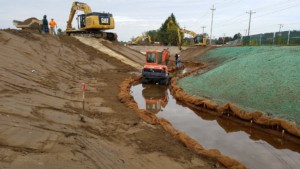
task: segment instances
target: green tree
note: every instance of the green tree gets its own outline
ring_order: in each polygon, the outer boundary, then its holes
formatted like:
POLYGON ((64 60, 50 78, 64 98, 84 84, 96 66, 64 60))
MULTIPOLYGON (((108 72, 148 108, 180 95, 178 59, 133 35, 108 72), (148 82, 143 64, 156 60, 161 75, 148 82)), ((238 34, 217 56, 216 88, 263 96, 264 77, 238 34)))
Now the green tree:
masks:
POLYGON ((153 42, 160 42, 165 45, 171 44, 172 45, 177 45, 178 41, 177 32, 178 27, 179 29, 179 24, 177 23, 175 15, 172 13, 165 21, 158 30, 150 30, 145 32, 144 34, 150 36, 153 42))
POLYGON ((178 40, 177 33, 177 28, 179 28, 179 24, 177 22, 175 17, 173 13, 166 19, 166 20, 162 25, 158 31, 159 41, 166 45, 170 44, 173 45, 177 45, 177 38, 178 40))
POLYGON ((233 40, 232 37, 219 37, 219 39, 217 39, 216 44, 223 45, 221 44, 226 44, 228 42, 233 40))
POLYGON ((154 42, 158 42, 159 40, 158 31, 156 30, 151 30, 149 31, 148 31, 144 33, 146 36, 150 36, 152 41, 154 42))
POLYGON ((233 40, 240 39, 241 39, 242 36, 241 33, 238 33, 234 35, 233 40))

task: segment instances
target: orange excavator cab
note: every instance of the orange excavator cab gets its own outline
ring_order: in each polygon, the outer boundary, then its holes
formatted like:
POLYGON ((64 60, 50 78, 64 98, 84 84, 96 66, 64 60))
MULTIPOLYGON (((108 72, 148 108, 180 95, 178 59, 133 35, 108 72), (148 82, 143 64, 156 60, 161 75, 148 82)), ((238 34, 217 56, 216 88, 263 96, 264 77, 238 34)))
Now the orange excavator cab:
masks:
POLYGON ((157 83, 162 85, 166 85, 169 83, 170 79, 168 68, 166 65, 166 59, 168 59, 168 52, 163 52, 155 50, 149 50, 147 51, 146 52, 146 62, 142 71, 142 83, 157 83))

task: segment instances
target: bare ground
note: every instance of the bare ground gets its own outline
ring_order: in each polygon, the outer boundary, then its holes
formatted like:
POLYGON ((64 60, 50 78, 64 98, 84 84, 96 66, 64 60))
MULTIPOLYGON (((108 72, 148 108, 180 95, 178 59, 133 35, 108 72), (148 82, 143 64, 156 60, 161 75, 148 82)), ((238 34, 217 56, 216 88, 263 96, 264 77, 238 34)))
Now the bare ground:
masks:
MULTIPOLYGON (((98 50, 81 42, 73 37, 57 37, 35 34, 29 32, 10 30, 0 31, 0 55, 1 59, 0 66, 0 149, 0 168, 20 168, 24 169, 41 168, 45 169, 50 168, 128 168, 132 169, 143 168, 155 169, 160 168, 180 169, 185 168, 221 168, 217 162, 197 155, 188 149, 167 133, 158 125, 149 125, 142 121, 132 110, 127 108, 118 100, 119 84, 127 77, 139 73, 138 66, 142 66, 142 62, 137 51, 133 56, 134 51, 118 45, 115 53, 99 46, 98 50), (81 88, 82 83, 86 83, 87 89, 84 102, 83 103, 81 88), (125 61, 114 54, 120 54, 134 63, 125 61)), ((109 49, 114 49, 114 44, 108 44, 109 49)))

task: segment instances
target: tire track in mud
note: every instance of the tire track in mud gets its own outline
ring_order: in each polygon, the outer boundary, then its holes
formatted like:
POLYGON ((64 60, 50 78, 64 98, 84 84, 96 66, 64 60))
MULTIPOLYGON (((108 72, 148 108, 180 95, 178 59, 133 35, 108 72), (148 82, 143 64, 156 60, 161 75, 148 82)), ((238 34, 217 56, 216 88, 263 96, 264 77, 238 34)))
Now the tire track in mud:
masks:
POLYGON ((121 55, 127 56, 127 58, 141 65, 143 65, 145 61, 145 55, 140 52, 129 47, 118 44, 120 43, 104 41, 101 43, 106 47, 112 50, 121 55))
POLYGON ((51 149, 57 141, 59 136, 56 134, 52 132, 48 133, 42 132, 44 131, 36 128, 34 128, 30 125, 6 124, 1 122, 1 126, 2 130, 5 125, 4 129, 6 129, 0 132, 1 139, 0 140, 0 147, 9 149, 15 152, 30 153, 43 153, 51 149), (7 137, 2 137, 5 136, 7 137))
POLYGON ((116 52, 105 46, 97 40, 92 38, 85 38, 77 36, 75 38, 82 42, 83 43, 87 45, 95 48, 95 49, 100 51, 104 53, 117 59, 122 62, 135 68, 139 70, 143 67, 142 66, 124 56, 119 54, 116 52))
POLYGON ((118 153, 105 145, 102 143, 103 144, 98 144, 87 139, 82 137, 78 138, 75 139, 79 142, 79 144, 84 149, 80 151, 79 152, 83 154, 91 160, 98 168, 115 169, 123 169, 125 168, 123 163, 118 157, 118 153), (111 160, 113 159, 118 159, 116 160, 111 160), (97 159, 101 159, 102 160, 97 160, 97 159))
MULTIPOLYGON (((30 93, 34 94, 34 92, 42 94, 48 96, 58 98, 63 100, 79 103, 83 102, 82 101, 82 100, 69 99, 62 96, 58 96, 56 92, 58 92, 52 88, 49 89, 51 89, 49 93, 44 92, 37 89, 29 88, 31 87, 26 87, 5 81, 3 82, 7 83, 7 86, 15 90, 20 92, 21 93, 30 93)), ((75 95, 71 95, 74 93, 69 94, 71 93, 63 92, 64 93, 63 95, 65 96, 70 95, 67 97, 72 97, 75 95)), ((6 90, 9 91, 11 90, 6 90)))

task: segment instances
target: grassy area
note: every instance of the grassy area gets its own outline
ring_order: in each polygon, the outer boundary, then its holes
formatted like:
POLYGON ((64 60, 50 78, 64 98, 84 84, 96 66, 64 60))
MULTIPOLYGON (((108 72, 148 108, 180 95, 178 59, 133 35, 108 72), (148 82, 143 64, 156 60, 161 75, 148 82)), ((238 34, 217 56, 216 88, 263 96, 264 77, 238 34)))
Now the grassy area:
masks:
POLYGON ((264 112, 274 117, 280 117, 300 124, 300 47, 284 47, 264 46, 262 47, 233 47, 219 48, 208 52, 203 56, 199 58, 199 60, 218 65, 213 69, 196 77, 191 76, 181 79, 179 84, 187 93, 210 99, 220 104, 228 102, 234 103, 246 110, 254 111, 256 110, 264 112))

